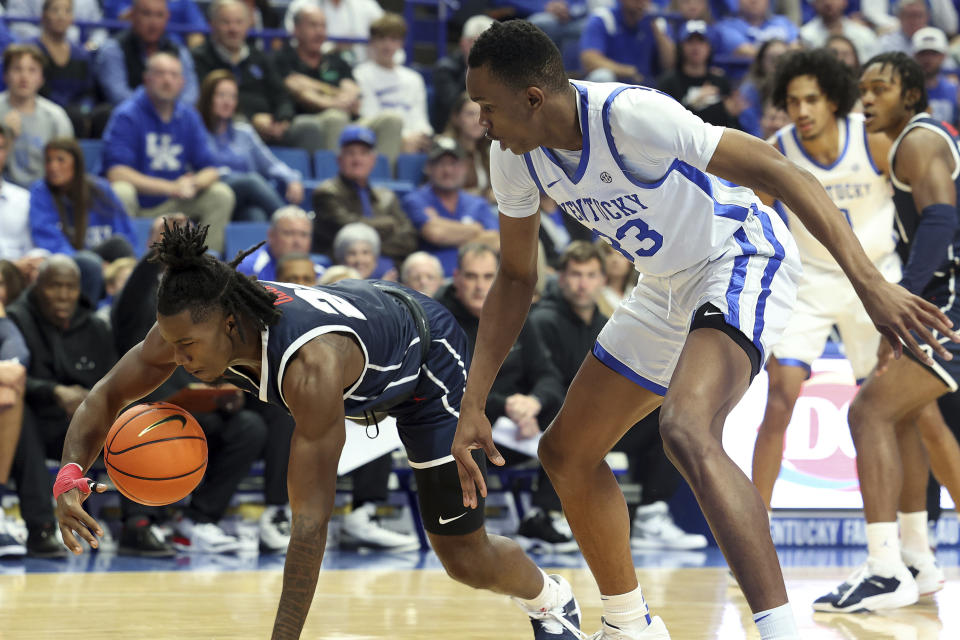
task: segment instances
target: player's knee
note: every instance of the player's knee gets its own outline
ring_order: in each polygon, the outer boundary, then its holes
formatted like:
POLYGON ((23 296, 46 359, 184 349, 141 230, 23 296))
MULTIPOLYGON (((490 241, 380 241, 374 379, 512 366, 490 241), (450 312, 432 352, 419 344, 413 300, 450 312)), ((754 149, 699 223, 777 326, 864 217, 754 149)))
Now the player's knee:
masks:
POLYGON ((852 437, 856 440, 858 436, 862 434, 869 424, 871 420, 870 416, 871 412, 870 403, 864 400, 864 394, 861 393, 854 397, 849 408, 848 415, 848 422, 852 437))
POLYGON ((662 411, 659 428, 665 451, 669 459, 681 470, 689 471, 701 462, 707 460, 718 446, 716 439, 710 434, 709 425, 691 415, 672 411, 662 411))

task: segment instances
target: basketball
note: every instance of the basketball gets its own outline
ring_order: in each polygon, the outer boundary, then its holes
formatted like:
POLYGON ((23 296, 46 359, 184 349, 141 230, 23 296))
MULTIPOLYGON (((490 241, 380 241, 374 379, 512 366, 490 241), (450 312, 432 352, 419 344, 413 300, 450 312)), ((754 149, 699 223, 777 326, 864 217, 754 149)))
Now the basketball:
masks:
POLYGON ((169 504, 184 498, 200 483, 207 465, 207 442, 201 427, 192 415, 178 406, 163 401, 136 405, 125 411, 119 416, 110 429, 105 443, 103 457, 110 478, 118 491, 131 500, 145 505, 158 506, 169 504))

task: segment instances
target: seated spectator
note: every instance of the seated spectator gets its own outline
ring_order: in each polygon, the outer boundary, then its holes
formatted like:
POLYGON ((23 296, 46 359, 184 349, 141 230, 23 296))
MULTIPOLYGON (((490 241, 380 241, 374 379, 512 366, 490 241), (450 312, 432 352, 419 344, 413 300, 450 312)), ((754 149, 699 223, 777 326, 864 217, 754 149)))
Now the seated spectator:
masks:
POLYGON ((434 93, 431 114, 433 128, 438 131, 448 127, 447 119, 456 107, 465 91, 465 76, 467 68, 466 61, 470 50, 478 36, 495 21, 488 16, 481 14, 470 17, 463 25, 458 47, 456 51, 439 59, 434 66, 433 81, 434 93))
POLYGON ((19 44, 8 47, 3 54, 5 79, 8 86, 8 90, 0 94, 0 123, 5 124, 13 136, 12 153, 8 159, 7 174, 12 182, 27 187, 43 176, 43 147, 49 140, 59 137, 73 137, 74 131, 69 119, 62 107, 38 95, 43 82, 44 56, 36 46, 19 44))
POLYGON ((913 53, 912 40, 913 35, 920 29, 930 25, 930 13, 926 0, 900 0, 896 6, 896 14, 899 21, 899 29, 886 33, 879 37, 876 46, 877 53, 892 51, 900 51, 908 54, 913 53))
POLYGON ((855 74, 859 74, 860 64, 860 60, 855 45, 847 37, 839 35, 831 35, 826 42, 825 47, 836 55, 844 65, 853 70, 855 74))
POLYGON ((676 99, 689 110, 708 123, 725 127, 738 128, 736 101, 731 99, 732 91, 728 78, 720 71, 709 66, 712 53, 706 23, 697 20, 686 22, 680 29, 677 69, 666 73, 658 79, 657 85, 660 90, 676 99))
POLYGON ((425 251, 417 251, 406 258, 403 262, 400 269, 400 283, 430 297, 434 297, 444 280, 443 266, 435 256, 425 251))
POLYGON ((370 25, 369 59, 353 68, 353 75, 361 91, 360 116, 370 120, 386 113, 394 113, 402 118, 402 151, 408 153, 422 152, 428 148, 433 131, 428 119, 426 89, 423 78, 418 72, 395 62, 396 54, 402 50, 408 27, 400 14, 386 13, 370 25))
MULTIPOLYGON (((204 34, 207 28, 207 22, 196 0, 168 0, 167 4, 170 15, 169 22, 181 26, 193 26, 197 31, 186 34, 186 43, 188 47, 200 46, 205 39, 204 34)), ((129 20, 132 14, 131 0, 101 0, 106 18, 117 20, 129 20)), ((180 34, 171 34, 171 38, 177 42, 182 42, 180 34)))
POLYGON ((58 138, 49 142, 45 147, 46 165, 45 177, 30 187, 30 226, 34 245, 48 251, 72 256, 82 271, 82 291, 91 303, 96 304, 101 298, 103 287, 103 263, 134 255, 133 246, 136 240, 131 221, 107 180, 86 173, 82 149, 73 138, 58 138))
POLYGON ((0 279, 2 281, 5 292, 3 298, 5 304, 9 304, 15 302, 26 288, 27 283, 22 273, 15 263, 8 260, 4 260, 0 259, 0 279))
POLYGON ((110 319, 113 303, 123 289, 137 263, 137 259, 133 257, 122 257, 104 265, 103 274, 104 290, 105 294, 98 304, 96 315, 110 325, 110 319))
POLYGON ((182 212, 210 226, 207 242, 212 251, 222 252, 225 228, 234 207, 235 197, 229 187, 220 181, 216 162, 207 143, 207 135, 197 111, 179 98, 184 84, 180 60, 171 54, 162 51, 148 58, 143 86, 114 110, 104 134, 104 165, 107 177, 127 212, 134 217, 154 217, 173 212, 182 212))
POLYGON ((287 253, 277 260, 275 281, 306 286, 313 286, 317 284, 318 278, 317 267, 308 253, 287 253))
POLYGON ((958 124, 958 84, 955 78, 946 75, 941 71, 948 49, 947 38, 941 30, 935 27, 924 27, 913 34, 914 57, 924 72, 929 108, 932 117, 954 126, 958 124))
POLYGON ((43 262, 36 283, 7 310, 23 335, 30 353, 23 424, 11 475, 16 482, 22 516, 28 528, 27 553, 39 557, 62 557, 67 553, 59 538, 51 501, 52 479, 46 468, 45 458, 60 458, 70 419, 91 388, 115 363, 117 358, 109 328, 97 318, 80 293, 80 271, 69 256, 55 255, 43 262))
POLYGON ((361 275, 354 269, 345 265, 333 265, 327 268, 317 282, 318 285, 326 285, 335 283, 347 279, 362 279, 361 275))
POLYGON ((22 187, 4 179, 4 171, 9 153, 14 149, 14 135, 0 120, 0 260, 18 260, 33 247, 30 230, 29 217, 30 196, 28 191, 22 187))
POLYGON ((499 246, 498 220, 486 200, 462 191, 467 176, 463 150, 450 138, 438 137, 430 152, 425 170, 428 177, 428 183, 403 198, 403 207, 421 237, 420 248, 437 256, 443 265, 445 274, 452 275, 457 262, 458 248, 469 242, 478 242, 499 246))
MULTIPOLYGON (((8 296, 4 274, 0 270, 0 487, 7 482, 21 430, 26 382, 26 367, 29 363, 29 351, 21 333, 14 322, 6 316, 6 304, 12 300, 8 296)), ((18 524, 0 508, 0 558, 21 557, 27 553, 18 524)))
POLYGON ((580 44, 580 61, 588 81, 605 82, 619 81, 636 84, 651 84, 661 71, 673 68, 675 59, 675 45, 666 32, 663 21, 649 13, 650 0, 618 0, 616 7, 598 9, 590 16, 583 29, 580 44))
POLYGON ((789 116, 785 111, 774 105, 771 98, 767 98, 764 103, 763 110, 763 114, 760 121, 761 133, 760 137, 764 139, 768 139, 781 129, 790 123, 789 116))
POLYGON ((690 20, 700 20, 705 22, 709 25, 714 21, 714 17, 711 12, 710 3, 706 0, 671 0, 668 11, 679 14, 681 19, 675 22, 671 21, 670 34, 672 38, 676 41, 681 26, 690 20))
MULTIPOLYGON (((518 425, 520 437, 534 437, 547 427, 562 403, 563 392, 561 376, 550 356, 550 351, 535 328, 527 322, 521 330, 516 346, 506 357, 487 397, 485 412, 492 425, 499 417, 506 417, 518 425)), ((454 316, 467 335, 469 353, 473 352, 479 326, 479 316, 499 265, 499 253, 493 247, 480 243, 468 243, 461 247, 451 286, 441 290, 436 297, 454 316)), ((524 519, 518 532, 528 543, 549 551, 560 552, 576 551, 577 546, 562 515, 560 500, 541 467, 532 501, 531 516, 524 519)), ((509 450, 500 449, 509 463, 526 459, 520 454, 511 455, 509 450)))
POLYGON ((398 274, 391 261, 380 261, 380 238, 376 230, 364 222, 354 222, 346 225, 339 230, 334 238, 333 251, 334 264, 351 267, 359 274, 361 279, 375 278, 394 281, 398 280, 398 274))
POLYGON ((844 14, 847 4, 847 0, 815 0, 814 5, 817 16, 802 26, 800 30, 800 37, 804 46, 808 48, 818 48, 824 46, 830 34, 839 33, 851 40, 857 48, 858 56, 861 60, 867 60, 877 52, 877 37, 873 30, 863 24, 848 17, 844 14))
MULTIPOLYGON (((376 0, 293 0, 287 7, 284 18, 283 25, 287 32, 295 35, 296 17, 302 7, 319 7, 327 17, 327 31, 331 37, 349 39, 368 40, 370 33, 370 25, 384 14, 384 10, 376 0)), ((334 49, 345 55, 349 64, 353 65, 366 59, 367 55, 367 47, 363 44, 342 43, 335 45, 334 49)))
POLYGON ((604 256, 604 264, 607 282, 605 287, 601 288, 598 306, 602 314, 609 317, 622 301, 628 297, 639 279, 639 274, 634 267, 633 263, 616 250, 603 241, 599 245, 604 256))
MULTIPOLYGON (((310 247, 313 222, 305 211, 294 205, 289 205, 279 209, 273 213, 265 244, 243 260, 237 270, 241 273, 254 276, 261 280, 278 281, 277 269, 278 261, 289 254, 307 254, 310 247)), ((323 273, 323 267, 315 266, 316 275, 323 273)))
MULTIPOLYGON (((71 12, 77 20, 96 23, 101 21, 104 17, 98 0, 72 0, 71 12)), ((7 10, 9 15, 39 18, 43 18, 45 0, 7 0, 7 10)), ((72 19, 66 36, 71 43, 92 50, 102 46, 108 37, 107 29, 94 29, 89 32, 89 36, 85 43, 80 41, 81 35, 79 28, 72 25, 72 19)), ((22 41, 26 42, 37 38, 41 31, 41 26, 27 22, 13 22, 10 28, 11 32, 22 41)))
MULTIPOLYGON (((569 60, 576 57, 578 41, 586 23, 589 3, 583 0, 552 0, 496 0, 495 5, 512 9, 514 14, 510 17, 524 18, 545 32, 560 50, 564 57, 565 65, 570 67, 569 60)), ((643 0, 645 4, 650 0, 643 0)))
POLYGON ((64 108, 70 118, 76 135, 83 138, 99 137, 109 113, 109 104, 97 105, 96 88, 93 75, 93 61, 87 49, 69 40, 67 35, 74 20, 72 0, 44 0, 40 34, 33 42, 45 55, 44 77, 45 81, 40 94, 64 108))
POLYGON ((226 70, 230 72, 237 86, 239 98, 238 111, 256 130, 260 137, 271 143, 278 144, 283 140, 294 115, 293 103, 283 85, 282 77, 274 70, 272 62, 262 50, 246 43, 245 39, 252 23, 251 9, 241 0, 215 0, 210 9, 210 35, 208 40, 192 50, 198 80, 203 82, 213 70, 226 70))
POLYGON ((769 0, 740 0, 738 15, 723 19, 714 25, 713 40, 713 47, 715 55, 731 55, 747 58, 756 58, 762 45, 771 40, 778 40, 791 45, 798 40, 799 34, 797 26, 784 16, 770 15, 769 0))
POLYGON ((443 135, 456 141, 464 152, 467 169, 467 177, 463 189, 468 193, 483 197, 491 202, 495 202, 489 178, 490 152, 490 139, 485 136, 485 131, 479 122, 480 106, 471 100, 467 92, 462 92, 455 102, 443 135))
POLYGON ((281 186, 288 201, 299 206, 305 198, 301 174, 279 160, 260 138, 254 128, 247 123, 234 121, 238 92, 235 76, 229 71, 221 69, 211 72, 203 81, 198 108, 207 130, 207 140, 216 163, 220 168, 222 181, 233 189, 236 199, 233 221, 266 222, 274 212, 285 204, 271 181, 281 186))
POLYGON ((313 193, 313 207, 316 217, 313 232, 313 252, 331 255, 334 237, 339 230, 348 223, 362 221, 373 227, 379 234, 383 255, 397 261, 401 261, 416 248, 416 232, 403 210, 395 193, 388 188, 371 186, 369 179, 377 159, 375 148, 376 136, 372 130, 358 126, 350 126, 343 130, 340 140, 340 151, 338 157, 339 174, 321 183, 313 193))
POLYGON ((765 42, 761 45, 746 77, 739 87, 738 92, 746 105, 739 118, 740 128, 746 132, 759 137, 760 133, 760 120, 762 116, 763 105, 770 95, 770 85, 778 60, 789 49, 783 41, 777 39, 773 39, 765 42))
POLYGON ((148 58, 159 52, 167 53, 180 61, 183 80, 180 97, 186 104, 194 105, 198 97, 198 83, 191 55, 185 46, 165 35, 170 14, 165 0, 133 0, 130 16, 131 28, 112 37, 103 44, 95 60, 94 70, 98 83, 109 103, 117 105, 133 96, 137 88, 143 84, 146 75, 148 58))

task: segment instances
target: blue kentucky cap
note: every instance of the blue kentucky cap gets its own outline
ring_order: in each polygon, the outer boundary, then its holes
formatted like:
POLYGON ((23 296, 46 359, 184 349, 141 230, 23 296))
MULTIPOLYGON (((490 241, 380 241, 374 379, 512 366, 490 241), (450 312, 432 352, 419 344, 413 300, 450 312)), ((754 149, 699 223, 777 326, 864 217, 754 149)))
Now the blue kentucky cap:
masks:
POLYGON ((339 139, 339 145, 341 148, 349 144, 356 143, 362 143, 372 147, 376 145, 376 134, 369 128, 356 125, 351 125, 344 128, 339 139))

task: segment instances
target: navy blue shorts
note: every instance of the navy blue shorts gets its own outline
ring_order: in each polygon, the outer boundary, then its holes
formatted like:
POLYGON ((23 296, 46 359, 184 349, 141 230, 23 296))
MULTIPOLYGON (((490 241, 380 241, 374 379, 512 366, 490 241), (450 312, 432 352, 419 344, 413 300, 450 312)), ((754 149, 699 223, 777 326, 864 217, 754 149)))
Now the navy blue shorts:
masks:
MULTIPOLYGON (((919 337, 914 334, 923 351, 933 356, 934 363, 932 367, 920 362, 909 350, 903 349, 906 354, 926 368, 946 385, 951 392, 957 391, 960 380, 960 344, 946 338, 934 331, 934 336, 938 338, 945 349, 953 355, 953 360, 947 361, 942 359, 934 353, 931 347, 920 341, 919 337)), ((952 322, 955 330, 960 330, 960 300, 957 296, 955 287, 957 278, 959 274, 952 269, 946 276, 937 276, 923 292, 923 297, 937 306, 945 313, 952 322)))

